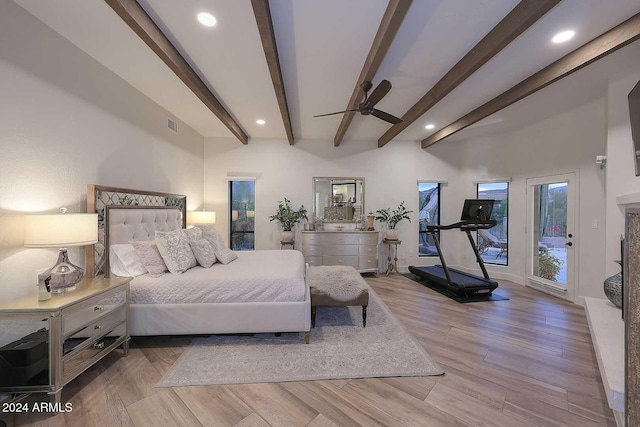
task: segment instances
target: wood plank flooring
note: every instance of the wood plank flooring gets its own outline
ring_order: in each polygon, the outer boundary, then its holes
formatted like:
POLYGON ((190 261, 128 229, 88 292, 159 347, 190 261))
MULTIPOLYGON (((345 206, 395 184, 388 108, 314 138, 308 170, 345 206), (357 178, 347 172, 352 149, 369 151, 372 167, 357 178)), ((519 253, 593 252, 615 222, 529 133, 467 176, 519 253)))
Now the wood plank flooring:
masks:
MULTIPOLYGON (((393 275, 389 277, 366 277, 367 281, 398 318, 447 373, 440 377, 387 378, 168 388, 154 388, 156 383, 190 343, 191 337, 166 337, 134 338, 129 355, 123 358, 117 350, 64 388, 61 401, 73 403, 73 412, 58 414, 0 414, 0 419, 8 426, 223 426, 253 427, 276 426, 344 427, 357 426, 616 426, 607 403, 591 342, 584 311, 581 307, 508 282, 502 282, 497 292, 511 300, 503 301, 460 304, 402 276, 393 275)), ((40 400, 43 395, 34 395, 30 401, 40 400)))

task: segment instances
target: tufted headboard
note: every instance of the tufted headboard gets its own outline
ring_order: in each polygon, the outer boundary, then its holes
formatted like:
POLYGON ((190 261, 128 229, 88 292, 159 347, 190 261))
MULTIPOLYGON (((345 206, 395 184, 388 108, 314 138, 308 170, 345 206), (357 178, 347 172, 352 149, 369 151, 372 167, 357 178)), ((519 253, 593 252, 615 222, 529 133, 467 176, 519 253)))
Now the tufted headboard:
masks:
MULTIPOLYGON (((173 220, 181 225, 177 228, 186 228, 186 195, 110 187, 89 184, 87 190, 87 212, 98 212, 98 243, 85 247, 85 273, 88 278, 101 275, 108 275, 108 238, 107 212, 113 207, 128 209, 164 211, 167 207, 178 212, 179 216, 175 217, 176 213, 167 215, 166 223, 170 222, 169 215, 174 215, 173 220)), ((144 225, 133 231, 132 238, 126 237, 128 232, 123 229, 111 238, 113 244, 114 237, 117 242, 127 242, 131 240, 139 240, 138 236, 143 236, 143 227, 147 228, 148 240, 153 240, 156 225, 144 225)), ((140 223, 149 224, 148 218, 140 218, 140 223)), ((162 221, 161 217, 155 217, 152 222, 158 221, 162 221)), ((133 217, 125 222, 135 221, 133 217)))

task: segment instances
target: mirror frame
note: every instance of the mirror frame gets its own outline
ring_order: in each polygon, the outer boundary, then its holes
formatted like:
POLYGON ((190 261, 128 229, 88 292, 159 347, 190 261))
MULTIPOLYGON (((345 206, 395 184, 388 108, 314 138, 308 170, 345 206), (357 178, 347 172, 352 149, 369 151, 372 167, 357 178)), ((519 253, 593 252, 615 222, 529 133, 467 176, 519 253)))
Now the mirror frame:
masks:
POLYGON ((316 185, 318 181, 328 181, 330 185, 334 184, 334 181, 340 181, 335 184, 352 184, 344 181, 353 181, 353 183, 356 187, 355 197, 357 204, 361 205, 361 215, 365 215, 365 177, 313 177, 312 194, 312 212, 315 218, 323 218, 323 222, 350 223, 354 223, 358 222, 355 218, 351 220, 328 220, 324 219, 324 215, 319 215, 317 211, 318 207, 316 201, 317 188, 316 185), (357 191, 357 180, 362 182, 360 194, 357 191))

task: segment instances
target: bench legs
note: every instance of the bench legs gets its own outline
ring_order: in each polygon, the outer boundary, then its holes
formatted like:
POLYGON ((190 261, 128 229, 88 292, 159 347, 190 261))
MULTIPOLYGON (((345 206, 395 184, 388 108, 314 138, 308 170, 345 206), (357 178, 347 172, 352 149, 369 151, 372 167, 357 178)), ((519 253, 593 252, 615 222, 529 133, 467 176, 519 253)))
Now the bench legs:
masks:
MULTIPOLYGON (((311 309, 311 324, 312 328, 315 328, 316 320, 316 306, 312 306, 311 309)), ((362 311, 363 327, 366 327, 367 307, 368 306, 362 306, 362 311)))

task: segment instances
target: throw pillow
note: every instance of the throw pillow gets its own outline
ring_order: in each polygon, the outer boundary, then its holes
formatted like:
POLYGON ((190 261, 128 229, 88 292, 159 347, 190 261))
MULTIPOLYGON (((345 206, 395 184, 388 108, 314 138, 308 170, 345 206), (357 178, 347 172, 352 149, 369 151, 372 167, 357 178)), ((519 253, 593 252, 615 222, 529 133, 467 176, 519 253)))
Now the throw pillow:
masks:
POLYGON ((205 239, 201 238, 200 240, 194 241, 190 241, 189 245, 190 245, 192 251, 195 256, 198 263, 203 267, 208 268, 212 266, 217 260, 213 246, 205 239))
POLYGON ((201 239, 202 239, 202 229, 201 229, 197 227, 193 227, 191 228, 185 229, 184 232, 186 235, 189 242, 195 242, 201 239))
POLYGON ((112 273, 122 277, 135 277, 148 273, 132 244, 115 244, 110 246, 109 261, 112 273))
POLYGON ((222 249, 215 252, 216 257, 219 262, 226 265, 235 260, 238 258, 237 254, 231 250, 227 248, 222 249))
POLYGON ((197 261, 189 245, 187 234, 181 229, 167 232, 155 231, 155 238, 158 249, 167 267, 171 273, 180 274, 197 265, 197 261))
POLYGON ((152 276, 156 277, 167 271, 167 267, 158 249, 155 241, 130 241, 133 247, 140 258, 142 264, 152 276))
POLYGON ((206 239, 214 248, 217 252, 223 249, 228 249, 228 248, 219 232, 210 224, 202 224, 193 228, 199 228, 202 232, 202 237, 206 239))

